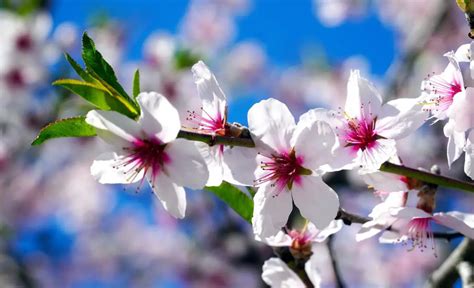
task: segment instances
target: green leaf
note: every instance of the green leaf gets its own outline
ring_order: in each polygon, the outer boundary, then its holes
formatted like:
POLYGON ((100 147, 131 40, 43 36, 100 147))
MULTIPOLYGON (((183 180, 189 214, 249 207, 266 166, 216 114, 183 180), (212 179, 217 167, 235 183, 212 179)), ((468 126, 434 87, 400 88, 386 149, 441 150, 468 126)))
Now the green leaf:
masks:
POLYGON ((84 116, 80 116, 76 117, 68 118, 58 120, 49 124, 42 129, 36 139, 32 143, 33 146, 41 144, 47 140, 55 138, 66 137, 90 137, 96 135, 96 131, 94 127, 86 123, 84 116))
POLYGON ((237 188, 230 184, 226 182, 222 182, 221 186, 215 187, 205 187, 205 189, 211 192, 223 201, 243 218, 248 222, 251 223, 252 216, 253 212, 253 200, 246 194, 237 188))
POLYGON ((83 47, 82 56, 88 72, 97 80, 115 97, 126 106, 129 111, 134 115, 132 118, 139 115, 139 109, 133 100, 128 95, 118 81, 113 69, 107 61, 103 57, 99 51, 97 51, 93 40, 84 32, 82 41, 83 47))
POLYGON ((63 87, 76 94, 80 96, 95 106, 102 110, 111 110, 119 112, 130 117, 134 117, 134 114, 131 113, 124 104, 111 95, 109 91, 99 84, 89 83, 78 80, 72 79, 61 79, 54 82, 53 81, 53 85, 59 86, 63 87))
POLYGON ((189 69, 190 68, 196 63, 200 60, 201 57, 199 55, 195 54, 188 49, 180 49, 182 50, 177 50, 174 56, 175 67, 179 70, 189 69))
POLYGON ((136 98, 140 92, 140 74, 138 68, 135 72, 133 80, 133 94, 134 98, 136 98))
POLYGON ((65 53, 65 57, 77 74, 85 81, 91 83, 100 83, 95 79, 86 71, 67 53, 65 53))

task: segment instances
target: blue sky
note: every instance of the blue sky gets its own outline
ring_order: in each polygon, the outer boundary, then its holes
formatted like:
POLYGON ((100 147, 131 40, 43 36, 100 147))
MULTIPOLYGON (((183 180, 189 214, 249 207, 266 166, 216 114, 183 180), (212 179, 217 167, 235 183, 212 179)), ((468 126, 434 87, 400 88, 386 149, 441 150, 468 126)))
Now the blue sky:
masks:
MULTIPOLYGON (((235 41, 246 40, 254 40, 260 42, 267 52, 271 62, 279 66, 295 65, 299 63, 302 50, 308 47, 318 47, 323 49, 331 62, 336 63, 354 55, 361 55, 369 60, 372 74, 383 75, 396 55, 394 31, 379 21, 376 14, 372 11, 360 18, 351 20, 336 28, 326 28, 313 16, 312 0, 255 0, 249 14, 238 18, 237 22, 238 32, 235 41)), ((104 12, 112 18, 120 21, 127 30, 127 57, 134 59, 140 58, 142 43, 153 30, 165 30, 173 33, 177 31, 179 23, 185 13, 189 1, 179 0, 103 0, 99 1, 89 0, 58 0, 53 2, 52 12, 55 24, 65 21, 71 21, 85 28, 91 16, 100 12, 104 12)))

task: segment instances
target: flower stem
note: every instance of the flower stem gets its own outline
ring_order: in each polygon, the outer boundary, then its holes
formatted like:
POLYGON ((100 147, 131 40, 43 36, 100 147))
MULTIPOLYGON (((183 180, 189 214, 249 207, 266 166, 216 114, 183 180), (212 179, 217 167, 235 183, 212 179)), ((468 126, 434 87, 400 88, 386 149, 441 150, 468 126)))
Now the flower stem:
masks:
MULTIPOLYGON (((474 183, 459 180, 443 176, 433 173, 427 172, 396 164, 386 162, 380 167, 380 171, 400 175, 419 180, 424 182, 441 186, 448 188, 458 189, 474 193, 474 183)), ((250 133, 247 128, 240 128, 243 132, 240 136, 236 137, 225 136, 204 134, 199 132, 198 130, 180 130, 178 137, 179 138, 203 142, 211 146, 216 145, 220 145, 237 146, 251 148, 255 147, 255 144, 250 135, 250 133)))
POLYGON ((466 191, 474 193, 474 183, 471 183, 439 175, 415 169, 404 166, 386 162, 380 167, 380 171, 404 176, 422 181, 428 183, 434 184, 448 188, 460 189, 466 191))

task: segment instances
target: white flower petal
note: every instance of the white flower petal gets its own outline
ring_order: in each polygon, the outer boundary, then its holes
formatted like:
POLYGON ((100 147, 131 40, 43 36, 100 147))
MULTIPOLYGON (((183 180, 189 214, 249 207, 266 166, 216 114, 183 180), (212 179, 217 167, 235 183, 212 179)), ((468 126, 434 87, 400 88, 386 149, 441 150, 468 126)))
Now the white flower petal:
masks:
POLYGON ((332 220, 336 217, 339 207, 339 198, 335 191, 325 183, 323 181, 319 176, 303 176, 300 184, 294 183, 291 193, 295 204, 301 212, 301 215, 313 223, 317 228, 322 229, 328 226, 332 220))
POLYGON ((164 173, 160 172, 154 179, 149 179, 153 182, 152 187, 154 193, 158 198, 161 202, 166 211, 170 213, 174 217, 180 219, 184 218, 185 214, 186 206, 186 197, 184 188, 178 185, 164 173))
POLYGON ((237 147, 230 147, 225 150, 224 157, 224 180, 234 185, 251 186, 254 184, 254 180, 255 178, 254 173, 258 166, 256 161, 257 153, 256 149, 251 148, 237 147))
POLYGON ((377 172, 367 173, 360 173, 361 178, 363 179, 366 184, 374 188, 376 191, 389 192, 408 191, 409 189, 406 183, 402 180, 402 176, 397 175, 378 171, 377 172))
POLYGON ((131 177, 129 173, 126 173, 134 169, 132 169, 133 164, 125 166, 117 165, 117 163, 124 160, 124 156, 119 156, 114 153, 109 152, 100 155, 93 163, 90 168, 91 174, 99 183, 106 184, 127 184, 137 182, 143 178, 143 171, 140 171, 135 177, 131 177))
POLYGON ((292 203, 291 195, 287 190, 281 191, 276 197, 275 194, 274 188, 268 183, 259 188, 254 197, 254 208, 252 220, 252 224, 255 237, 258 240, 264 239, 272 236, 276 234, 286 225, 293 206, 292 203))
POLYGON ((141 109, 141 114, 138 121, 143 129, 147 134, 148 138, 153 135, 158 138, 161 142, 166 143, 170 142, 176 138, 181 126, 180 119, 178 112, 164 96, 155 92, 151 92, 147 93, 143 92, 138 95, 137 100, 141 109))
POLYGON ((312 239, 313 242, 320 242, 318 243, 325 241, 329 236, 338 232, 342 229, 343 225, 343 221, 341 220, 332 220, 328 226, 321 230, 317 229, 315 225, 313 223, 309 223, 307 228, 309 233, 312 235, 314 235, 312 239))
POLYGON ((306 287, 302 281, 297 275, 297 274, 290 269, 281 259, 275 257, 265 261, 263 267, 262 278, 265 283, 271 287, 280 288, 304 288, 306 287))
POLYGON ((454 212, 442 213, 434 213, 433 219, 438 223, 459 232, 469 238, 474 239, 474 215, 470 214, 453 211, 454 212))
POLYGON ((359 70, 352 70, 347 86, 347 97, 345 105, 344 112, 348 114, 350 118, 355 118, 360 119, 364 117, 369 117, 369 115, 377 116, 379 112, 382 105, 382 99, 380 95, 374 86, 366 79, 360 76, 359 70))
POLYGON ((432 215, 420 209, 412 207, 402 207, 398 208, 391 208, 390 210, 390 214, 395 217, 403 219, 424 218, 430 218, 433 216, 432 215))
POLYGON ((202 101, 204 110, 209 113, 214 113, 219 111, 223 116, 225 112, 226 101, 226 97, 219 85, 213 73, 209 69, 204 62, 200 61, 194 65, 193 64, 192 70, 195 82, 197 86, 198 94, 202 101))
POLYGON ((295 132, 291 140, 291 144, 295 149, 297 158, 299 156, 303 157, 303 167, 316 171, 320 170, 320 167, 332 162, 334 157, 331 153, 336 142, 336 136, 328 123, 321 121, 315 121, 310 126, 300 130, 300 134, 295 132))
POLYGON ((362 151, 360 161, 361 169, 360 173, 366 173, 373 172, 379 169, 382 164, 387 161, 397 153, 395 140, 391 139, 378 139, 373 146, 362 151))
POLYGON ((295 128, 295 120, 288 108, 285 104, 275 99, 269 98, 271 99, 264 100, 252 106, 248 113, 248 120, 249 128, 253 135, 253 139, 256 143, 257 146, 267 146, 278 152, 287 152, 290 148, 290 140, 295 128))
POLYGON ((445 136, 448 137, 447 152, 448 166, 451 167, 452 163, 458 159, 462 155, 464 146, 466 141, 464 132, 458 132, 454 130, 454 122, 451 118, 446 124, 443 129, 445 136))
POLYGON ((99 129, 98 134, 104 141, 116 147, 126 147, 138 137, 140 136, 140 127, 135 121, 123 115, 113 111, 103 111, 93 110, 88 112, 85 121, 89 124, 97 129, 99 129))
POLYGON ((474 130, 470 131, 468 140, 464 149, 465 153, 465 161, 464 170, 467 176, 474 180, 474 130))
POLYGON ((424 124, 428 117, 428 112, 424 111, 421 103, 421 99, 415 98, 401 98, 390 101, 383 106, 376 123, 376 130, 377 134, 390 139, 400 139, 405 137, 412 133, 422 125, 424 124))
POLYGON ((379 242, 385 244, 396 244, 406 240, 407 238, 408 237, 403 235, 403 236, 398 233, 391 231, 384 231, 382 235, 379 238, 379 242))
POLYGON ((224 168, 223 157, 223 150, 220 145, 213 146, 211 147, 204 143, 199 142, 195 142, 195 144, 205 161, 207 165, 209 172, 209 178, 205 186, 218 186, 222 183, 223 179, 224 168))
POLYGON ((263 242, 270 246, 275 247, 280 247, 291 246, 292 242, 292 238, 289 235, 282 231, 279 231, 276 235, 265 238, 263 242))
POLYGON ((305 264, 305 271, 309 278, 315 288, 319 288, 321 284, 321 277, 320 273, 317 268, 318 262, 318 257, 314 252, 313 254, 310 258, 305 264))
POLYGON ((457 93, 454 97, 451 106, 447 109, 447 114, 449 118, 454 120, 454 130, 459 132, 463 132, 468 130, 474 127, 474 101, 471 100, 474 99, 474 88, 468 86, 465 91, 457 93))
POLYGON ((200 189, 204 187, 208 180, 209 176, 209 172, 206 163, 194 143, 194 142, 183 139, 177 139, 172 142, 168 143, 164 151, 169 157, 169 162, 165 163, 165 171, 172 180, 173 181, 180 186, 188 187, 194 189, 200 189))
POLYGON ((365 240, 374 236, 378 234, 387 228, 388 226, 386 227, 381 225, 375 221, 370 221, 363 224, 360 229, 357 233, 355 238, 357 242, 359 242, 365 240))

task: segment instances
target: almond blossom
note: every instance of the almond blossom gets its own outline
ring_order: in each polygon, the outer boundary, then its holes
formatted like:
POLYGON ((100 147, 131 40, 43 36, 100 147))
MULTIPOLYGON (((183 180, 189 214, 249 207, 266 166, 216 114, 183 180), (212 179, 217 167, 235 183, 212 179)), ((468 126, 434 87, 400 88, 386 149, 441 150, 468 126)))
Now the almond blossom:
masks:
MULTIPOLYGON (((445 54, 450 62, 442 74, 432 76, 427 80, 422 83, 422 96, 424 100, 425 109, 431 112, 432 116, 436 121, 449 119, 444 128, 444 136, 448 137, 447 156, 449 166, 461 156, 465 149, 469 150, 467 140, 469 132, 474 126, 473 102, 474 92, 474 65, 471 61, 473 54, 472 43, 463 45, 457 49, 455 53, 451 51, 445 54)), ((474 173, 470 167, 472 154, 466 153, 465 160, 465 173, 472 179, 474 179, 474 173)))
POLYGON ((252 222, 254 233, 263 239, 276 234, 286 223, 294 202, 303 216, 320 228, 326 227, 336 216, 339 206, 339 200, 337 194, 327 185, 323 182, 321 176, 328 170, 326 165, 335 161, 332 151, 336 144, 336 136, 327 122, 313 120, 307 117, 302 117, 297 125, 286 105, 274 99, 267 99, 256 104, 248 111, 248 124, 258 152, 257 161, 259 165, 255 172, 255 185, 259 187, 254 199, 254 209, 252 222))
POLYGON ((181 126, 177 110, 171 105, 165 97, 154 92, 140 94, 137 99, 141 109, 141 114, 137 122, 113 111, 104 111, 92 110, 87 114, 86 122, 95 127, 99 137, 112 146, 112 151, 101 155, 91 166, 91 175, 101 183, 117 183, 126 184, 139 182, 139 189, 146 178, 154 193, 159 199, 165 209, 174 217, 181 218, 185 217, 186 201, 184 186, 194 189, 202 188, 206 183, 209 174, 204 160, 193 142, 176 138, 181 126))
MULTIPOLYGON (((227 100, 214 75, 201 60, 192 67, 193 75, 202 104, 200 111, 188 111, 187 123, 201 133, 208 134, 214 136, 225 136, 230 132, 227 122, 227 100)), ((209 170, 209 178, 206 186, 219 186, 224 180, 237 185, 251 185, 251 179, 243 180, 232 175, 236 174, 231 170, 249 169, 252 170, 253 166, 248 168, 242 167, 240 156, 250 155, 254 156, 256 154, 247 148, 232 148, 221 145, 210 146, 203 143, 196 144, 207 163, 209 170)), ((243 161, 243 165, 247 164, 243 161)))
POLYGON ((382 104, 382 98, 374 86, 366 79, 360 76, 359 70, 353 70, 350 76, 347 87, 347 96, 344 109, 331 113, 332 124, 335 128, 340 142, 342 154, 354 159, 354 163, 367 172, 377 170, 386 161, 396 154, 396 140, 405 137, 417 129, 425 122, 426 112, 422 111, 422 106, 419 99, 401 98, 382 104))
POLYGON ((469 214, 456 211, 449 212, 431 213, 419 208, 409 207, 402 207, 400 208, 394 208, 390 209, 390 214, 397 219, 393 229, 389 231, 385 231, 380 238, 380 243, 398 243, 402 242, 411 245, 412 249, 417 248, 423 251, 428 248, 429 243, 434 251, 436 257, 436 247, 434 237, 434 233, 431 226, 433 222, 459 232, 469 238, 474 239, 474 214, 469 214))
MULTIPOLYGON (((286 263, 279 258, 274 257, 266 261, 263 266, 262 278, 266 284, 271 287, 288 288, 302 288, 307 287, 298 275, 292 270, 288 267, 286 263)), ((316 288, 320 287, 321 281, 321 277, 316 267, 316 256, 312 256, 305 264, 304 268, 307 275, 314 287, 316 288)))

